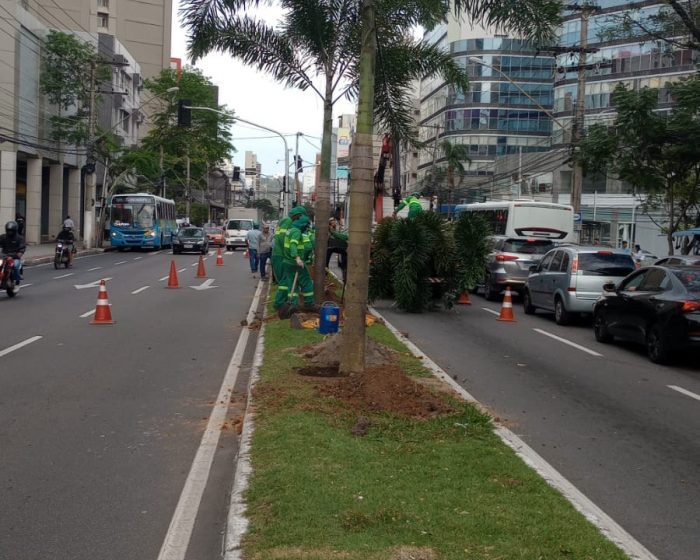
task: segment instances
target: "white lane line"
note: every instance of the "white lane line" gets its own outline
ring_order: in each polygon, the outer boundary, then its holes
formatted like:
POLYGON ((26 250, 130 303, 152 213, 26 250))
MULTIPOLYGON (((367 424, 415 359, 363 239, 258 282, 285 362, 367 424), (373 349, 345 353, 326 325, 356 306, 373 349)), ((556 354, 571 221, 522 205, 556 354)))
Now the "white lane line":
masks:
POLYGON ((667 385, 667 387, 678 392, 697 400, 700 401, 700 395, 697 394, 678 386, 672 385, 667 385))
POLYGON ((132 295, 134 295, 144 291, 150 287, 151 286, 145 286, 131 292, 132 295))
MULTIPOLYGON (((514 433, 507 428, 494 423, 494 430, 501 440, 512 449, 526 464, 532 468, 552 487, 560 492, 573 506, 581 514, 633 560, 659 560, 655 556, 570 482, 558 471, 514 433)), ((403 335, 375 309, 370 307, 370 312, 384 320, 385 324, 394 335, 409 348, 413 355, 420 358, 423 365, 431 370, 435 376, 447 383, 466 400, 473 403, 488 415, 489 411, 465 389, 426 355, 410 340, 403 335)))
MULTIPOLYGON (((251 330, 244 327, 242 330, 225 375, 215 404, 210 415, 209 420, 182 491, 168 530, 158 556, 158 560, 184 560, 213 461, 228 408, 228 404, 241 367, 251 330)), ((247 316, 248 325, 252 323, 259 303, 263 282, 258 285, 247 316)))
POLYGON ((498 316, 500 316, 500 313, 491 309, 483 307, 482 308, 483 310, 498 316))
POLYGON ((157 281, 160 281, 158 282, 163 281, 169 278, 169 274, 168 276, 166 276, 162 278, 161 278, 157 281))
POLYGON ((140 257, 136 257, 132 260, 139 260, 143 258, 142 256, 138 256, 140 257))
POLYGON ((198 265, 198 262, 196 262, 192 264, 191 263, 191 267, 194 267, 198 265))
POLYGON ((234 253, 233 251, 227 251, 223 254, 228 255, 230 255, 234 253))
POLYGON ((89 269, 88 268, 88 272, 102 269, 102 267, 100 266, 96 267, 93 268, 89 269))
POLYGON ((79 316, 80 318, 84 318, 88 317, 96 313, 95 309, 92 310, 79 316))
POLYGON ((27 289, 26 288, 33 285, 33 283, 28 283, 30 284, 21 284, 21 286, 19 286, 23 289, 27 289))
POLYGON ((537 328, 532 329, 539 333, 561 342, 584 352, 597 357, 602 357, 602 354, 589 349, 583 346, 548 332, 537 328))
POLYGON ((180 272, 180 273, 185 271, 186 269, 187 268, 182 268, 177 271, 180 272))
POLYGON ((115 265, 119 265, 127 263, 127 261, 119 261, 121 262, 117 262, 113 265, 117 266, 115 265))
POLYGON ((154 251, 156 252, 149 253, 149 256, 153 256, 161 253, 160 249, 159 251, 154 251))
POLYGON ((0 358, 12 352, 30 344, 42 338, 42 336, 34 336, 7 348, 1 351, 0 352, 0 358))
POLYGON ((74 275, 74 273, 69 273, 59 276, 52 278, 55 279, 60 279, 68 277, 74 275))

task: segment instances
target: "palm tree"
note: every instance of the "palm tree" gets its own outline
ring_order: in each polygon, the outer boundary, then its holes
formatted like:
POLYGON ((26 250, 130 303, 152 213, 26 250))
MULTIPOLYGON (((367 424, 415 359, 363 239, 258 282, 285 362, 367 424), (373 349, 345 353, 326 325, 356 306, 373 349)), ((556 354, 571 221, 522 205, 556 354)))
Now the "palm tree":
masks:
MULTIPOLYGON (((278 3, 285 9, 281 25, 275 29, 240 12, 249 7, 259 5, 257 1, 235 0, 184 0, 181 12, 190 35, 189 44, 190 54, 196 59, 213 50, 227 52, 247 64, 269 73, 277 80, 290 86, 315 92, 324 104, 320 178, 316 193, 316 263, 324 263, 328 240, 328 222, 330 215, 330 189, 332 114, 335 103, 343 97, 356 98, 359 92, 360 4, 357 0, 282 0, 278 3), (321 85, 315 79, 320 76, 324 79, 321 85)), ((448 82, 464 90, 468 85, 468 78, 448 54, 414 39, 405 32, 417 23, 413 14, 407 14, 403 2, 384 0, 374 33, 382 37, 381 60, 376 72, 377 90, 372 116, 390 132, 395 141, 413 139, 415 134, 410 107, 411 81, 437 72, 448 82)), ((314 281, 316 302, 321 303, 324 297, 325 271, 324 266, 316 266, 314 281)))
POLYGON ((454 201, 454 194, 456 187, 460 185, 464 179, 465 169, 463 162, 470 164, 471 160, 468 154, 468 148, 463 144, 454 144, 446 139, 441 142, 440 147, 443 153, 447 166, 446 172, 448 187, 448 195, 447 199, 448 207, 448 219, 451 215, 452 209, 452 205, 454 201))

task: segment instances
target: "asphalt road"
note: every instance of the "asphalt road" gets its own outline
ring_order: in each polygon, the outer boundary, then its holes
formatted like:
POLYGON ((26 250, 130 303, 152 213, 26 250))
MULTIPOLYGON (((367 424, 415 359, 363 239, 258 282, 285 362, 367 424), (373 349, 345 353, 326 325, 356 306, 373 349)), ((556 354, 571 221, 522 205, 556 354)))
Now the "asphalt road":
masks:
POLYGON ((405 314, 380 301, 375 307, 397 328, 586 495, 661 560, 690 560, 700 558, 700 364, 697 353, 686 356, 674 367, 657 366, 648 361, 642 349, 629 345, 596 343, 591 325, 583 321, 573 326, 559 327, 550 315, 525 316, 518 301, 514 305, 517 323, 504 323, 496 320, 500 306, 475 296, 471 306, 460 306, 454 311, 419 314, 405 314))
MULTIPOLYGON (((157 558, 214 405, 257 285, 241 252, 225 255, 225 267, 216 267, 213 253, 205 262, 209 280, 195 278, 198 255, 171 255, 167 252, 110 253, 78 258, 73 269, 57 271, 47 264, 26 269, 24 286, 13 300, 0 292, 0 479, 0 560, 152 560, 157 558), (105 277, 114 325, 90 325, 98 294, 97 282, 105 277), (177 263, 180 289, 165 289, 171 258, 177 263)), ((222 431, 186 558, 219 558, 237 441, 234 428, 222 431)), ((235 396, 246 394, 248 350, 234 389, 235 396)))

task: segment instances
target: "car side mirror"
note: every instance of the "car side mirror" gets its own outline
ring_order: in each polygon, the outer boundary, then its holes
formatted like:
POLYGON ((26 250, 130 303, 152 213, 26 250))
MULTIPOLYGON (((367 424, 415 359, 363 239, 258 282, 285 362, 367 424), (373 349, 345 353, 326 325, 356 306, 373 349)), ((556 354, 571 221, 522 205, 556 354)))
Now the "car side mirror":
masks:
POLYGON ((616 290, 616 286, 614 282, 608 282, 603 285, 603 290, 606 292, 615 292, 616 290))

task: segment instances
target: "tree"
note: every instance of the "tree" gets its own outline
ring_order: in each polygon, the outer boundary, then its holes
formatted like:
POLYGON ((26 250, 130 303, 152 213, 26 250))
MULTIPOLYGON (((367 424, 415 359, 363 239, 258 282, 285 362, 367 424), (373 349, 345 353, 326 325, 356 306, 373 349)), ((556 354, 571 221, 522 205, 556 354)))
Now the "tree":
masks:
POLYGON ((449 191, 447 199, 448 209, 448 219, 451 215, 455 189, 463 182, 465 169, 463 162, 471 163, 471 159, 469 158, 467 145, 461 144, 454 144, 446 139, 441 142, 440 147, 444 155, 447 167, 446 173, 449 191))
POLYGON ((674 246, 672 236, 674 232, 694 222, 700 200, 700 99, 700 74, 669 85, 675 100, 675 105, 671 111, 658 110, 658 90, 646 88, 639 91, 628 90, 622 84, 615 89, 613 102, 618 112, 613 126, 609 128, 600 124, 590 127, 581 145, 578 156, 585 170, 602 170, 628 183, 634 193, 645 195, 645 210, 660 208, 664 211, 665 221, 663 228, 667 235, 669 254, 673 254, 674 246))
POLYGON ((258 199, 253 202, 253 207, 257 208, 261 210, 263 214, 263 219, 267 221, 277 219, 278 215, 278 210, 274 206, 272 202, 268 199, 258 199))
MULTIPOLYGON (((213 50, 228 52, 245 63, 268 72, 277 80, 290 86, 314 91, 323 102, 323 125, 320 178, 316 191, 316 262, 324 262, 328 240, 328 221, 330 217, 330 185, 332 122, 333 105, 344 96, 357 97, 360 36, 359 24, 360 4, 357 0, 282 0, 278 3, 286 10, 281 25, 274 28, 252 18, 238 15, 240 11, 259 2, 242 0, 185 0, 182 12, 185 24, 190 33, 190 51, 195 60, 213 50), (322 84, 318 85, 315 79, 322 75, 322 84)), ((382 0, 375 33, 382 38, 380 63, 375 76, 380 85, 375 102, 377 119, 390 131, 395 141, 414 137, 409 98, 413 79, 440 72, 447 81, 461 88, 467 87, 467 76, 446 52, 412 39, 405 31, 416 23, 415 13, 418 8, 408 3, 382 0)), ((320 304, 324 297, 325 268, 317 266, 314 281, 316 302, 320 304)))

